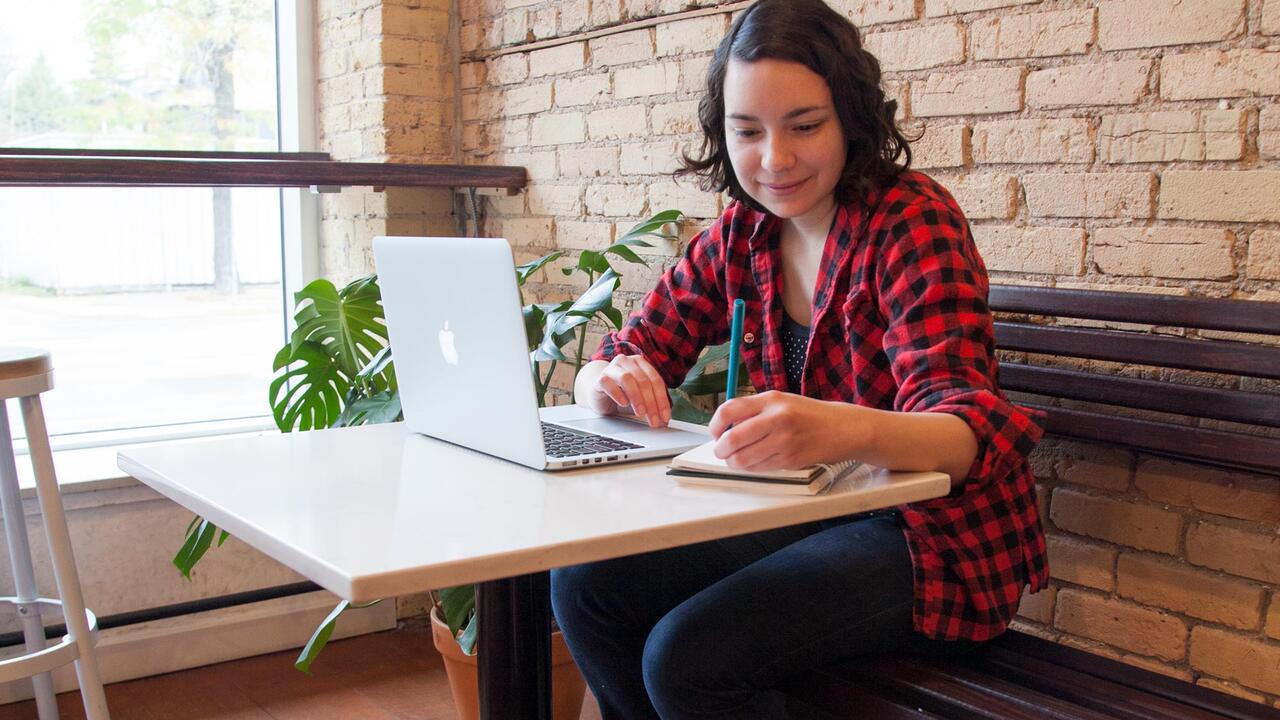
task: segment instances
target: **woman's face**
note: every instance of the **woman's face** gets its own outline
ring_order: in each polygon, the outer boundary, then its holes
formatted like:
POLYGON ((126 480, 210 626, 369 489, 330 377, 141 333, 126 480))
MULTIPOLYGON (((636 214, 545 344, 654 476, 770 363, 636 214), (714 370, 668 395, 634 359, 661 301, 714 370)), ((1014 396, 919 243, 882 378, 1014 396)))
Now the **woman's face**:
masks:
POLYGON ((800 63, 770 59, 746 62, 733 59, 727 65, 724 86, 726 145, 732 167, 742 187, 752 198, 776 216, 803 224, 826 218, 834 206, 834 191, 843 171, 847 154, 846 142, 826 80, 800 63))

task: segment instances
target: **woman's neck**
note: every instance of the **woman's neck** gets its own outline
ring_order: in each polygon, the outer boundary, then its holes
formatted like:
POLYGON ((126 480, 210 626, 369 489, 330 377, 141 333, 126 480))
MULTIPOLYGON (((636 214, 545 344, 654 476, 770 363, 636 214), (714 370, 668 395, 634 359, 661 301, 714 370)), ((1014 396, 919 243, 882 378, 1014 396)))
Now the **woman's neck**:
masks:
POLYGON ((784 228, 790 230, 790 234, 797 239, 804 245, 820 249, 824 247, 835 217, 838 208, 833 196, 825 207, 816 208, 802 216, 784 219, 784 228))

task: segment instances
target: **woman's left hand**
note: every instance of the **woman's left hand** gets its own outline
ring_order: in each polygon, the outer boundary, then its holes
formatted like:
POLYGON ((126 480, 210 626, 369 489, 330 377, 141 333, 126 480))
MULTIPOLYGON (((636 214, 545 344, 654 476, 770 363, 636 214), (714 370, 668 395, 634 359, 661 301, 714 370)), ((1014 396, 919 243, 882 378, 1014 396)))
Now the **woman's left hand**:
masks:
POLYGON ((857 406, 826 402, 789 393, 770 391, 729 400, 718 408, 709 425, 709 430, 716 441, 714 453, 734 469, 758 471, 799 468, 815 463, 842 460, 851 448, 843 431, 850 430, 842 412, 857 412, 857 406))

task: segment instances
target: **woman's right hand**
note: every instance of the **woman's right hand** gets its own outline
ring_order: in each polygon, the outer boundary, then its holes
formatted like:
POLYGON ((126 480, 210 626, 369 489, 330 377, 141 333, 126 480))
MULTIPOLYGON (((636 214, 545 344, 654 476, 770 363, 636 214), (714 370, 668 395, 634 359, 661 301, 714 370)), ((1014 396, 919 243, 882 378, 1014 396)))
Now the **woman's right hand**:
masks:
POLYGON ((671 419, 671 407, 666 385, 657 371, 643 356, 616 355, 611 361, 596 360, 583 367, 575 383, 576 395, 579 403, 601 414, 612 414, 619 411, 629 412, 645 419, 652 428, 666 426, 671 419))

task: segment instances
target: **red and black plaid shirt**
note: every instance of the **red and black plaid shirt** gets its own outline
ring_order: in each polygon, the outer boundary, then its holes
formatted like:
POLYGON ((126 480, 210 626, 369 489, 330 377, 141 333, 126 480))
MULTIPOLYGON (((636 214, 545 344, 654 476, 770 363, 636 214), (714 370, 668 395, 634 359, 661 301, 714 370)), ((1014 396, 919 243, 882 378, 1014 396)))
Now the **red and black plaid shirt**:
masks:
MULTIPOLYGON (((940 639, 986 640, 1002 632, 1016 611, 1024 585, 1040 590, 1048 581, 1045 545, 1027 456, 1042 434, 1041 428, 999 391, 986 272, 961 211, 946 189, 921 173, 907 172, 870 202, 839 207, 821 262, 801 391, 806 396, 904 412, 948 412, 966 420, 978 439, 979 451, 963 485, 946 497, 899 507, 915 571, 914 626, 923 635, 940 639)), ((737 297, 745 300, 743 356, 754 388, 785 390, 779 219, 736 202, 690 243, 683 258, 660 279, 621 332, 608 334, 593 358, 607 360, 617 354, 644 354, 671 387, 678 386, 704 347, 727 341, 731 305, 737 297)))

